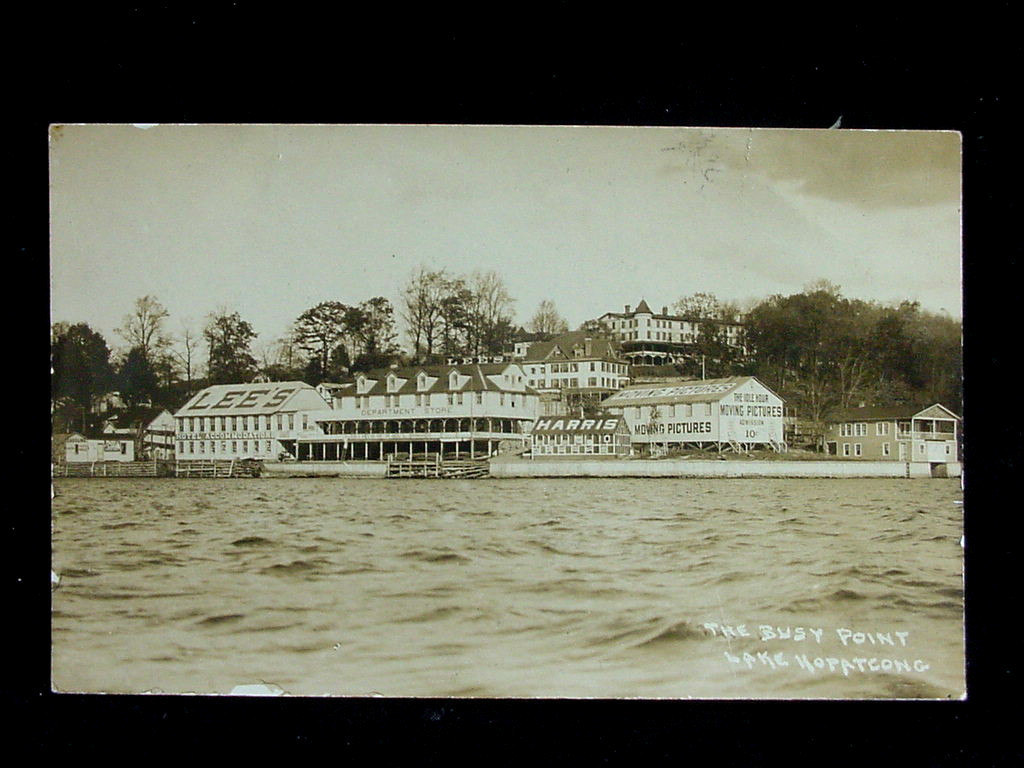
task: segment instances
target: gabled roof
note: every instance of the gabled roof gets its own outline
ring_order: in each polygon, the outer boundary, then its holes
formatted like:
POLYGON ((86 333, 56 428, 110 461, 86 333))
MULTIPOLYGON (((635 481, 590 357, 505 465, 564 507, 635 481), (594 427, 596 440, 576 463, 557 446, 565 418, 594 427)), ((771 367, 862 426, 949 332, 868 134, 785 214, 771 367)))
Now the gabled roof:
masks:
POLYGON ((215 385, 202 390, 177 411, 175 417, 188 416, 251 415, 271 414, 286 411, 323 409, 326 405, 322 396, 310 385, 301 381, 250 383, 215 385))
POLYGON ((948 419, 960 419, 957 415, 949 409, 939 404, 923 407, 919 404, 905 405, 850 408, 837 410, 831 413, 827 419, 829 423, 865 421, 884 421, 900 419, 910 419, 914 417, 948 419), (935 413, 928 413, 934 409, 935 413))
POLYGON ((654 314, 645 300, 646 299, 642 299, 635 309, 635 313, 654 314))
POLYGON ((560 335, 546 342, 538 342, 531 345, 523 361, 525 363, 586 359, 618 359, 618 343, 610 339, 595 336, 585 331, 572 331, 560 335), (589 339, 591 349, 590 354, 584 354, 581 358, 575 355, 574 349, 578 347, 585 347, 589 339))
POLYGON ((540 417, 535 421, 531 433, 537 435, 568 434, 613 434, 620 431, 629 433, 628 425, 623 417, 611 414, 600 415, 595 418, 564 416, 540 417))
MULTIPOLYGON (((669 385, 636 385, 622 389, 602 401, 602 408, 628 406, 704 402, 720 400, 754 378, 747 376, 714 379, 685 381, 669 385)), ((765 386, 758 381, 759 386, 765 386)))
POLYGON ((422 366, 375 370, 361 374, 375 383, 365 392, 354 391, 343 393, 365 395, 435 393, 478 391, 524 391, 519 389, 505 389, 492 381, 487 377, 501 375, 512 366, 522 375, 522 370, 517 362, 503 363, 443 365, 422 366), (453 389, 449 387, 449 374, 454 371, 469 379, 463 386, 453 389), (427 389, 421 390, 417 388, 417 378, 421 372, 436 380, 427 389), (388 391, 387 386, 388 376, 393 374, 404 381, 398 389, 388 391))

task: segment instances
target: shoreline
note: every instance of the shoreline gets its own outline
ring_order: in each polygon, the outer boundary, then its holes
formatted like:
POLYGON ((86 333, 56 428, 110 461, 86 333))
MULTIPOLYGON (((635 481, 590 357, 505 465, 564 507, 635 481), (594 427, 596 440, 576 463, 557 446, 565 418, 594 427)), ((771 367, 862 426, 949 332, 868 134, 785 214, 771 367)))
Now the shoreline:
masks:
MULTIPOLYGON (((556 478, 603 477, 641 478, 645 477, 684 478, 934 478, 932 466, 926 462, 854 461, 728 461, 699 459, 677 460, 642 460, 584 460, 580 461, 520 460, 499 460, 490 462, 489 475, 493 478, 556 478)), ((386 478, 387 462, 289 462, 264 464, 263 477, 286 478, 315 477, 363 478, 386 478)), ((959 462, 937 465, 947 478, 959 478, 963 472, 959 462)))

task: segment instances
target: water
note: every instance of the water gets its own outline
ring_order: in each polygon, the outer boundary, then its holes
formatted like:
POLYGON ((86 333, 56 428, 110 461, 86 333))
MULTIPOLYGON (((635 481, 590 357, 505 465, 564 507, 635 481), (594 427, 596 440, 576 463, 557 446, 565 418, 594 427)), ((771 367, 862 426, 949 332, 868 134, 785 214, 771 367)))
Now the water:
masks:
POLYGON ((64 691, 229 693, 237 686, 262 684, 295 695, 798 698, 839 697, 958 698, 964 690, 961 490, 956 480, 740 480, 646 479, 398 480, 286 479, 232 480, 140 479, 58 479, 53 504, 53 569, 61 578, 52 596, 52 679, 64 691), (789 628, 791 640, 760 639, 759 625, 789 628), (888 633, 885 637, 858 635, 843 645, 836 631, 888 633), (867 658, 909 665, 874 672, 867 658), (737 637, 721 637, 724 624, 732 625, 737 637))

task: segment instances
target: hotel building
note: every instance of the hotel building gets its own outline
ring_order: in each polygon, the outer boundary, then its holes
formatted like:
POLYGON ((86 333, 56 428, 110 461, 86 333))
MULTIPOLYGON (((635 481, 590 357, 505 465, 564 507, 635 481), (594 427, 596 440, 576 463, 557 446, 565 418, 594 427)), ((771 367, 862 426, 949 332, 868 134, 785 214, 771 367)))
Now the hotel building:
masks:
POLYGON ((481 459, 497 452, 523 450, 529 445, 529 430, 537 414, 538 396, 519 363, 466 363, 386 369, 356 375, 352 386, 334 389, 332 407, 306 414, 311 431, 301 434, 296 441, 294 455, 302 461, 383 460, 398 456, 439 455, 446 459, 481 459))
POLYGON ((175 437, 177 460, 182 460, 252 458, 277 461, 282 454, 294 456, 299 436, 316 431, 307 415, 308 411, 322 411, 328 404, 314 388, 301 381, 214 385, 202 390, 175 413, 176 431, 175 437))
POLYGON ((734 451, 765 447, 780 451, 786 448, 783 438, 783 400, 754 377, 732 377, 699 381, 681 381, 673 385, 651 386, 631 386, 607 398, 602 405, 608 412, 623 416, 629 427, 634 445, 645 444, 659 448, 722 449, 727 446, 734 451))
POLYGON ((605 338, 593 338, 581 330, 560 335, 553 340, 533 343, 520 363, 526 375, 527 384, 542 393, 541 415, 566 415, 584 405, 597 405, 608 395, 621 389, 630 382, 628 361, 620 355, 618 343, 605 338))
POLYGON ((824 439, 825 451, 828 455, 852 459, 887 460, 910 462, 953 463, 958 461, 958 427, 959 417, 945 406, 935 404, 925 409, 913 407, 869 407, 848 409, 832 414, 826 423, 824 439))
MULTIPOLYGON (((700 333, 702 319, 670 314, 666 305, 660 314, 654 313, 645 301, 641 300, 635 310, 626 304, 622 313, 609 312, 598 318, 608 329, 612 338, 621 344, 622 355, 635 365, 659 365, 673 363, 692 355, 700 333)), ((724 331, 726 344, 744 352, 744 326, 740 321, 715 321, 724 331)))

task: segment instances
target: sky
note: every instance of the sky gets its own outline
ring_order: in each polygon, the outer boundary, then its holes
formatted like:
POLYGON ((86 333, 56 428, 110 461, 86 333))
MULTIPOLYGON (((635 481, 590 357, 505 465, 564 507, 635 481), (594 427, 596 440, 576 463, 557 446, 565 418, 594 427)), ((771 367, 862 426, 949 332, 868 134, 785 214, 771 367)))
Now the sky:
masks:
POLYGON ((89 323, 115 347, 124 343, 114 332, 139 296, 155 295, 168 310, 171 333, 220 309, 239 312, 267 343, 280 336, 302 311, 328 299, 351 304, 382 295, 396 304, 411 272, 420 265, 457 274, 494 269, 504 278, 515 303, 516 321, 525 325, 543 299, 551 299, 571 326, 646 299, 655 311, 697 291, 740 302, 796 293, 819 278, 840 285, 844 296, 886 302, 915 299, 927 310, 961 316, 961 141, 956 132, 605 127, 429 126, 63 125, 50 128, 51 320, 89 323))

